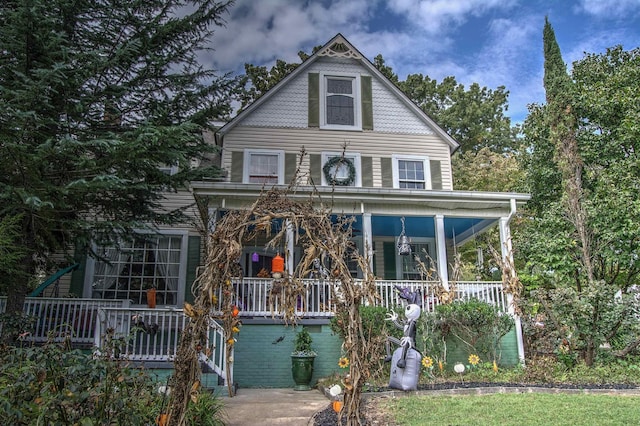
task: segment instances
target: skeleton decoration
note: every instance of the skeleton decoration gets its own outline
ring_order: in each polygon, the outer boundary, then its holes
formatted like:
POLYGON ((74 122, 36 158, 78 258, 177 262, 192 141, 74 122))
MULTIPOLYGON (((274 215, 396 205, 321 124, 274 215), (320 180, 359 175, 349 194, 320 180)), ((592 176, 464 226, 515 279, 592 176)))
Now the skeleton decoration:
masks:
POLYGON ((415 346, 417 322, 421 314, 421 309, 418 304, 419 298, 419 292, 412 292, 407 288, 402 288, 395 286, 400 298, 407 300, 408 304, 405 309, 405 320, 398 320, 398 315, 393 311, 387 312, 387 320, 393 322, 394 326, 403 331, 403 336, 401 340, 391 336, 387 339, 386 348, 387 355, 385 362, 392 362, 389 387, 404 390, 416 390, 420 372, 420 366, 422 355, 416 350, 415 346), (392 354, 391 351, 391 342, 399 346, 392 354))

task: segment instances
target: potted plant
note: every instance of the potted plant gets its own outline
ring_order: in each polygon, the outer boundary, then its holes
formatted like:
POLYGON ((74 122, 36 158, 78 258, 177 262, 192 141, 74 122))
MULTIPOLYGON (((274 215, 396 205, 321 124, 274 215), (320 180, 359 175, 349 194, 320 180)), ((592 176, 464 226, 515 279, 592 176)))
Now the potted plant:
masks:
POLYGON ((311 390, 310 383, 312 378, 314 361, 317 354, 311 347, 312 341, 311 336, 306 328, 302 327, 296 334, 294 342, 294 350, 291 355, 292 365, 292 373, 295 384, 294 390, 311 390))

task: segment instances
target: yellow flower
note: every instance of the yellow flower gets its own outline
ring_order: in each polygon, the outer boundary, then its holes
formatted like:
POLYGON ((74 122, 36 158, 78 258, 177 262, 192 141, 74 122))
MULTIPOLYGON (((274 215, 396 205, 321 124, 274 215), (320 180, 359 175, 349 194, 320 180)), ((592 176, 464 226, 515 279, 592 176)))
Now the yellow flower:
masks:
POLYGON ((239 333, 240 329, 238 327, 234 326, 232 329, 233 333, 239 333))
POLYGON ((468 359, 468 360, 470 364, 475 366, 480 362, 480 358, 475 354, 471 354, 468 359))
POLYGON ((345 357, 341 357, 339 360, 338 364, 340 368, 345 368, 349 366, 349 359, 345 357))
POLYGON ((231 338, 227 340, 227 344, 230 346, 231 346, 235 343, 235 339, 231 338))
POLYGON ((432 358, 427 356, 422 359, 422 365, 423 367, 428 369, 432 367, 433 365, 433 360, 432 358))

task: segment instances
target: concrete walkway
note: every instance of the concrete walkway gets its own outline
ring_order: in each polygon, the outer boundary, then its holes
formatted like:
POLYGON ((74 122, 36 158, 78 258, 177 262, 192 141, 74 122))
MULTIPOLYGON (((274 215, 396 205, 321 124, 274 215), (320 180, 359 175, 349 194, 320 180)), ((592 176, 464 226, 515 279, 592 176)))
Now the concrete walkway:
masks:
POLYGON ((228 426, 243 426, 276 425, 299 426, 313 426, 312 418, 315 413, 328 407, 331 402, 319 390, 301 391, 295 391, 291 389, 240 388, 234 397, 222 396, 225 408, 225 421, 228 426))

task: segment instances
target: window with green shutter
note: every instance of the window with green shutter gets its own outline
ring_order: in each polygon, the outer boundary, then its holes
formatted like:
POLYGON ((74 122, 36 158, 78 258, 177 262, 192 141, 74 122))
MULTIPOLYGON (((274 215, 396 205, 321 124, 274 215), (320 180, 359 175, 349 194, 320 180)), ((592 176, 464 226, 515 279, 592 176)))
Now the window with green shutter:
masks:
POLYGON ((373 130, 372 82, 371 76, 361 76, 357 74, 331 73, 308 73, 308 127, 318 127, 323 129, 346 130, 373 130))

